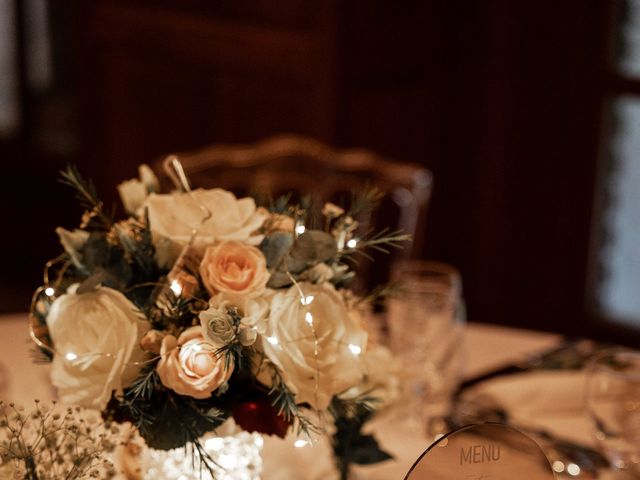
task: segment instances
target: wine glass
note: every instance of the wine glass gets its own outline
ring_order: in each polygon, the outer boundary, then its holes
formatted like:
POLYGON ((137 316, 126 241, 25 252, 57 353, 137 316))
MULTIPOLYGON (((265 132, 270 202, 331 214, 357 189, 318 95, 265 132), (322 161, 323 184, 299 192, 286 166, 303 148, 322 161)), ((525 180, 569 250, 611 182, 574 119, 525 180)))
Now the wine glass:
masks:
POLYGON ((609 459, 616 472, 616 478, 639 478, 640 474, 640 352, 623 349, 606 350, 595 357, 587 367, 586 412, 591 422, 598 445, 602 451, 609 459))
POLYGON ((400 286, 400 292, 391 298, 388 305, 388 322, 391 348, 403 364, 405 395, 415 420, 430 427, 432 419, 440 418, 449 411, 451 395, 461 378, 463 361, 463 333, 465 317, 460 276, 456 269, 446 264, 429 261, 409 260, 395 265, 392 271, 392 277, 400 286))

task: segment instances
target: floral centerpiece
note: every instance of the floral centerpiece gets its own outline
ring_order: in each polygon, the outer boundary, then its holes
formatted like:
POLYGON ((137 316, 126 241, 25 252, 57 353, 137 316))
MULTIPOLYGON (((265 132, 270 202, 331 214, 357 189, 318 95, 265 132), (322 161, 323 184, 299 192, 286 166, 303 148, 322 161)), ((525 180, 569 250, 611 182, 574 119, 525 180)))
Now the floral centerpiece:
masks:
POLYGON ((160 194, 156 177, 148 166, 140 166, 140 177, 120 184, 119 192, 128 216, 118 221, 106 211, 93 186, 71 167, 62 173, 62 181, 75 189, 84 211, 79 229, 56 229, 65 252, 46 265, 44 283, 35 293, 32 304, 32 335, 45 359, 52 362, 51 377, 62 403, 97 409, 110 421, 131 422, 151 449, 167 450, 190 445, 204 467, 213 470, 201 438, 232 418, 242 430, 284 437, 290 430, 311 443, 321 434, 329 434, 341 476, 346 477, 351 463, 372 463, 389 459, 372 435, 363 433, 362 427, 388 398, 396 384, 389 352, 369 339, 365 315, 373 297, 358 297, 347 287, 354 276, 348 260, 367 249, 397 246, 408 238, 399 231, 357 237, 357 216, 381 199, 375 188, 354 196, 349 207, 326 204, 314 230, 308 202, 292 203, 287 196, 260 207, 253 198, 239 198, 222 189, 191 189, 177 159, 168 159, 178 190, 160 194))

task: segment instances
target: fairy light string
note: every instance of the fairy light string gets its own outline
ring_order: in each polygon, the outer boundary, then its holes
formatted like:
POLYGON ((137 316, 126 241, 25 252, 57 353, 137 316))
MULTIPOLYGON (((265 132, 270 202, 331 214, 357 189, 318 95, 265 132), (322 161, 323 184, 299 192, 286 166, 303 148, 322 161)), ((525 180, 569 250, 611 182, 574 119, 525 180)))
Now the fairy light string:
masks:
POLYGON ((178 189, 187 194, 203 213, 203 217, 198 225, 193 227, 190 239, 183 253, 192 245, 204 224, 213 217, 212 211, 204 204, 196 199, 194 195, 189 181, 187 177, 182 164, 176 155, 169 155, 164 161, 163 168, 178 189))
POLYGON ((314 372, 314 396, 315 412, 320 422, 319 426, 322 432, 325 430, 324 420, 324 416, 318 407, 319 403, 320 370, 319 365, 319 348, 320 348, 318 335, 314 323, 312 314, 310 310, 310 305, 314 299, 313 296, 307 296, 302 289, 291 273, 287 271, 287 275, 298 292, 300 301, 303 307, 304 317, 305 322, 311 330, 313 341, 313 355, 315 371, 314 372))
MULTIPOLYGON (((58 351, 55 347, 42 340, 35 329, 43 326, 35 313, 44 294, 45 300, 51 302, 60 292, 60 287, 65 273, 71 264, 66 255, 62 254, 46 263, 43 273, 43 284, 34 293, 31 300, 29 333, 32 340, 41 349, 74 364, 86 358, 100 356, 113 359, 117 354, 105 352, 91 352, 83 353, 58 351), (62 263, 53 283, 51 283, 51 269, 62 263)), ((313 394, 315 407, 314 412, 320 422, 319 431, 326 431, 326 418, 319 408, 320 374, 320 342, 311 308, 315 296, 305 294, 300 284, 289 271, 285 272, 297 291, 302 308, 301 319, 310 330, 310 335, 285 342, 290 343, 312 340, 313 344, 314 385, 313 394)), ((195 197, 183 167, 177 156, 171 155, 164 160, 163 168, 178 190, 189 196, 202 212, 203 216, 199 223, 193 227, 190 238, 176 261, 176 266, 187 257, 201 229, 213 216, 213 212, 195 197)), ((167 277, 167 282, 146 282, 144 286, 156 286, 166 291, 171 291, 176 298, 183 294, 183 286, 176 278, 172 278, 173 269, 167 277)), ((297 210, 295 217, 294 237, 298 237, 305 231, 304 216, 297 210)), ((164 354, 157 354, 145 360, 127 362, 123 365, 143 366, 154 362, 173 352, 169 351, 164 354)), ((363 347, 336 339, 329 340, 346 348, 355 356, 359 357, 363 347)), ((279 345, 279 339, 275 336, 264 337, 270 344, 279 345)), ((340 238, 337 242, 344 248, 344 239, 340 238)), ((309 437, 309 443, 314 443, 313 439, 309 437)), ((137 285, 128 290, 141 287, 137 285)), ((354 245, 348 245, 351 249, 354 245)), ((180 345, 174 348, 180 349, 180 345)))
MULTIPOLYGON (((67 361, 75 363, 86 358, 95 357, 115 358, 117 354, 106 352, 88 352, 84 353, 70 352, 61 352, 51 345, 43 341, 36 332, 36 327, 40 326, 36 314, 38 304, 43 294, 50 300, 60 291, 60 287, 64 274, 71 264, 64 253, 47 262, 43 272, 43 285, 37 288, 32 297, 30 308, 29 334, 34 343, 41 349, 53 355, 57 355, 67 361), (58 272, 52 287, 50 280, 50 271, 53 267, 64 261, 62 268, 58 272)), ((163 168, 176 187, 189 196, 202 212, 203 216, 199 224, 193 227, 189 241, 181 253, 176 264, 185 258, 204 224, 213 217, 211 210, 196 199, 182 165, 177 156, 169 155, 163 163, 163 168)), ((171 290, 177 298, 182 292, 182 287, 177 280, 171 278, 171 271, 167 283, 161 283, 155 284, 162 288, 171 290)), ((127 362, 123 365, 143 366, 156 361, 163 356, 158 355, 145 360, 127 362)), ((165 354, 170 355, 171 351, 165 354)), ((154 283, 149 281, 149 285, 154 283)))

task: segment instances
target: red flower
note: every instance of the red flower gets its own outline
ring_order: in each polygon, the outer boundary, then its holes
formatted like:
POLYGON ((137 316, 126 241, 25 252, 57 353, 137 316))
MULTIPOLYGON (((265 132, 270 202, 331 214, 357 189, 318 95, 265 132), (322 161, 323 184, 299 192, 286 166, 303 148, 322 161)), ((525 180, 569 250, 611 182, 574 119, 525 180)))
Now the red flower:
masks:
POLYGON ((258 398, 253 400, 239 403, 232 408, 232 415, 237 424, 243 429, 249 432, 256 432, 269 435, 276 435, 281 438, 285 437, 291 422, 287 421, 282 414, 278 414, 267 398, 258 398))

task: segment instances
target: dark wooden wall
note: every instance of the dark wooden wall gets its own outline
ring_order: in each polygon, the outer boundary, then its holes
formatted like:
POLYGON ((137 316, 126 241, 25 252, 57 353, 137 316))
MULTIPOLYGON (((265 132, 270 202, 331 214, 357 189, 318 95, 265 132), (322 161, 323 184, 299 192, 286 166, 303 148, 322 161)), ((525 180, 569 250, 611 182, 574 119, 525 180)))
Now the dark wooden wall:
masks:
POLYGON ((364 146, 404 161, 419 161, 434 171, 436 185, 427 227, 428 245, 422 255, 456 264, 463 273, 470 320, 585 333, 585 290, 595 174, 601 130, 602 86, 614 1, 493 0, 489 1, 409 0, 400 2, 353 0, 216 1, 190 0, 102 0, 72 2, 69 10, 74 91, 80 146, 76 159, 83 169, 95 176, 102 190, 110 193, 117 182, 133 174, 138 163, 152 161, 163 153, 199 147, 214 142, 252 141, 280 132, 305 133, 339 146, 364 146))

